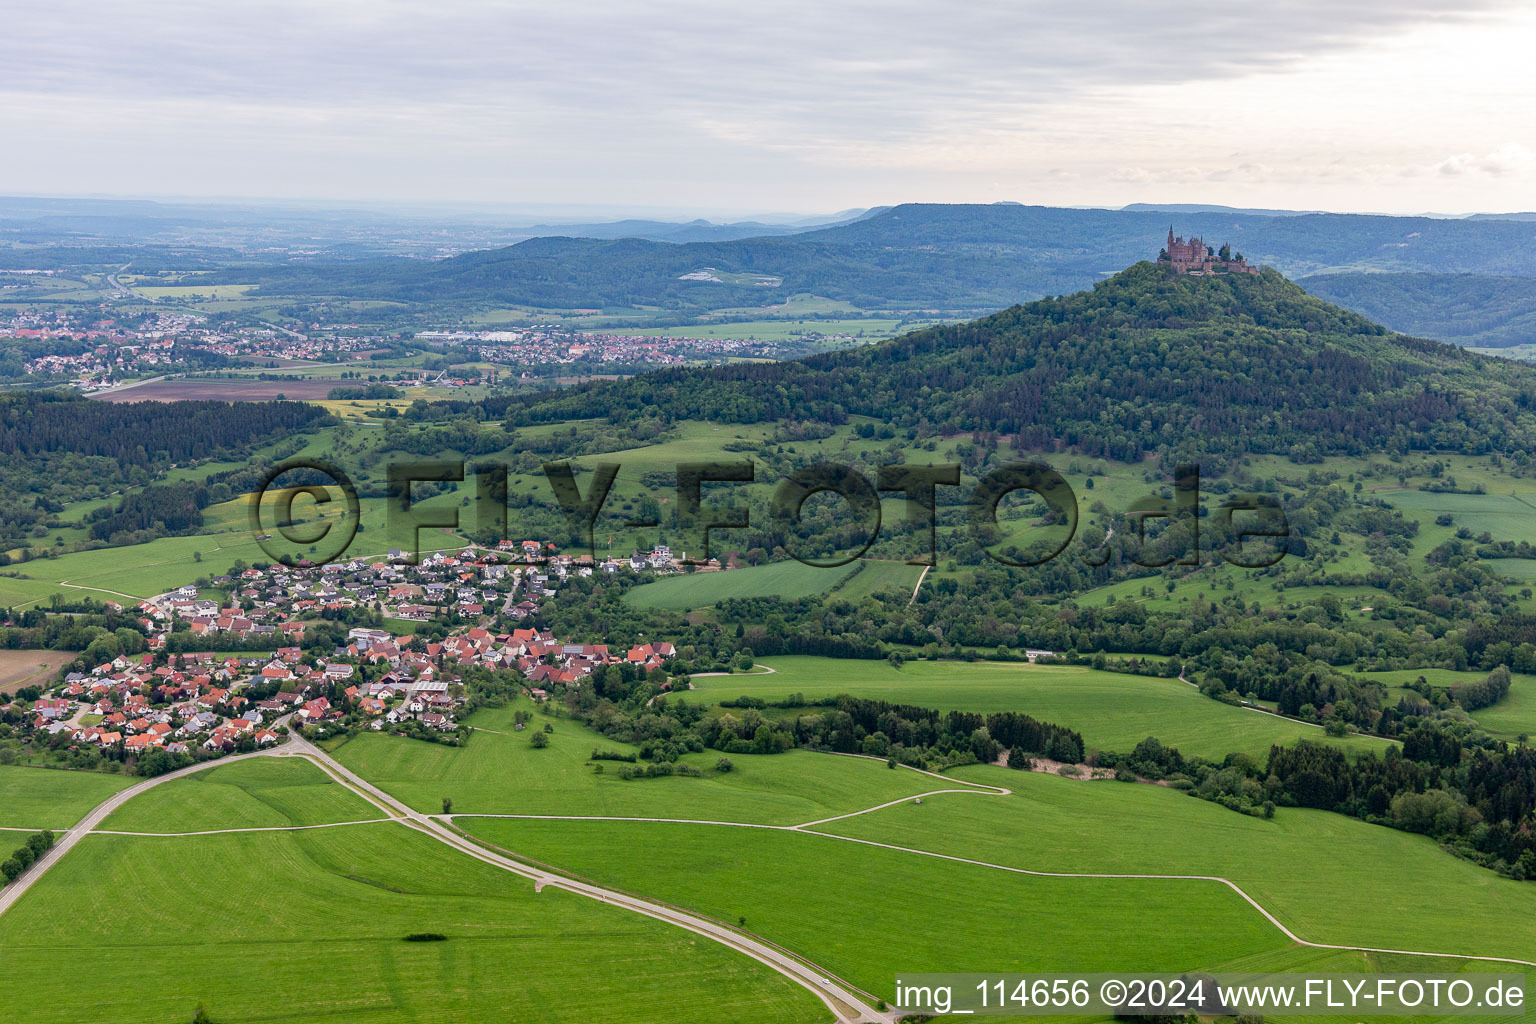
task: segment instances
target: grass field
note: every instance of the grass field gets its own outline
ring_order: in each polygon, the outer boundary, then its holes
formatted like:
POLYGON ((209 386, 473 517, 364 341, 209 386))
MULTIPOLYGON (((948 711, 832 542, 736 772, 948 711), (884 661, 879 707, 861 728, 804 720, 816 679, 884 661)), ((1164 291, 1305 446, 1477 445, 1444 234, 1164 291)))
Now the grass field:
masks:
POLYGON ((636 607, 681 610, 709 606, 727 598, 775 596, 791 599, 822 593, 830 589, 853 572, 853 564, 832 568, 820 568, 790 560, 728 571, 686 574, 667 578, 633 588, 625 594, 626 602, 636 607))
POLYGON ((894 975, 910 971, 1007 971, 1178 970, 1281 949, 1290 943, 1230 890, 1210 883, 1036 878, 831 840, 814 835, 683 824, 478 820, 462 823, 488 841, 603 883, 656 897, 732 923, 744 916, 746 928, 795 951, 871 993, 891 1000, 894 975))
MULTIPOLYGON (((121 602, 145 599, 205 576, 224 574, 237 559, 251 563, 272 561, 250 530, 246 497, 205 508, 205 533, 188 536, 164 537, 139 545, 72 552, 48 559, 38 559, 0 569, 0 607, 22 607, 45 602, 55 593, 121 602)), ((390 536, 382 498, 364 498, 361 502, 361 526, 347 550, 350 557, 383 556, 391 546, 409 546, 408 535, 390 536)), ((459 534, 423 528, 419 538, 423 552, 460 546, 465 542, 459 534)), ((336 500, 319 513, 310 498, 294 502, 293 513, 298 522, 340 515, 341 502, 336 500)), ((274 536, 275 550, 304 553, 304 548, 274 536)), ((263 505, 266 525, 271 526, 272 497, 263 505)), ((453 495, 441 495, 430 501, 448 504, 453 495)), ((432 508, 431 502, 418 502, 418 509, 432 508)))
POLYGON ((1496 541, 1528 539, 1536 525, 1536 496, 1505 493, 1468 494, 1456 493, 1441 493, 1417 490, 1401 490, 1380 495, 1387 503, 1403 512, 1406 517, 1421 520, 1421 526, 1430 524, 1440 513, 1451 513, 1455 527, 1466 527, 1476 534, 1488 531, 1496 541))
POLYGON ((760 663, 775 668, 774 674, 699 678, 694 681, 699 697, 713 701, 745 695, 778 700, 798 691, 808 697, 845 694, 941 709, 986 712, 1013 710, 1079 730, 1091 748, 1127 752, 1150 734, 1185 753, 1218 760, 1231 752, 1245 752, 1263 760, 1274 743, 1291 743, 1300 738, 1334 743, 1350 750, 1386 750, 1385 742, 1360 735, 1331 741, 1321 729, 1211 700, 1187 684, 1174 680, 1099 671, 1084 667, 992 662, 906 662, 899 670, 886 662, 805 657, 764 658, 760 663))
POLYGON ((1282 807, 1273 821, 1238 814, 1164 787, 1065 780, 1042 774, 979 766, 954 771, 957 778, 1008 786, 1015 795, 1003 798, 935 796, 918 806, 909 803, 820 827, 830 832, 1044 871, 1221 875, 1235 881, 1302 937, 1316 942, 1536 958, 1536 886, 1507 879, 1443 852, 1430 838, 1372 825, 1330 812, 1282 807))
MULTIPOLYGON (((1467 968, 1464 962, 1300 950, 1219 882, 1175 879, 1040 878, 800 833, 751 831, 699 825, 622 822, 582 823, 477 819, 462 823, 490 842, 604 883, 661 898, 728 921, 745 916, 746 926, 889 999, 892 975, 905 971, 1210 970, 1286 970, 1285 964, 1328 962, 1333 970, 1467 968)), ((1429 840, 1323 812, 1283 809, 1272 822, 1243 816, 1163 787, 1069 780, 978 765, 956 775, 1014 788, 1014 796, 941 795, 820 826, 817 831, 1047 872, 1218 875, 1231 878, 1302 936, 1313 941, 1530 959, 1536 944, 1536 890, 1451 857, 1429 840)))
POLYGON ((43 650, 2 650, 0 654, 0 695, 14 694, 17 690, 30 684, 39 685, 51 683, 59 668, 76 658, 79 652, 43 650))
POLYGON ((837 597, 855 601, 878 592, 892 590, 911 595, 924 568, 897 561, 867 559, 862 561, 863 569, 855 575, 846 579, 837 586, 835 592, 837 597))
POLYGON ((0 919, 7 976, 28 981, 0 988, 0 1008, 13 1020, 50 1024, 82 1021, 161 1022, 189 1020, 200 1001, 218 1022, 293 1021, 414 1022, 487 1021, 682 1024, 812 1022, 828 1018, 815 997, 765 967, 692 934, 557 889, 535 894, 529 882, 450 850, 427 837, 393 823, 299 832, 156 838, 93 836, 86 839, 0 919), (423 944, 401 941, 414 932, 441 932, 448 941, 423 944), (89 963, 89 979, 60 966, 67 962, 89 963))
POLYGON ((141 780, 130 776, 18 766, 0 766, 0 826, 9 828, 52 829, 56 831, 71 827, 93 807, 117 792, 141 780))
POLYGON ((330 779, 319 767, 303 759, 262 757, 210 769, 156 787, 131 800, 108 817, 99 828, 109 831, 170 833, 239 828, 303 826, 384 818, 384 812, 330 779))
MULTIPOLYGON (((937 781, 903 771, 890 771, 880 762, 799 751, 778 755, 733 755, 734 771, 719 775, 712 768, 722 755, 714 750, 682 759, 707 773, 703 778, 679 777, 621 780, 616 773, 623 763, 605 760, 601 775, 586 763, 594 748, 626 752, 634 749, 599 735, 568 719, 556 719, 547 749, 533 749, 526 733, 513 733, 512 714, 525 701, 513 707, 478 712, 469 720, 478 730, 462 749, 370 733, 354 737, 331 752, 348 767, 418 810, 439 813, 443 797, 451 797, 455 814, 512 813, 679 817, 793 825, 934 789, 937 781)), ((546 719, 536 714, 529 729, 541 729, 546 719)))

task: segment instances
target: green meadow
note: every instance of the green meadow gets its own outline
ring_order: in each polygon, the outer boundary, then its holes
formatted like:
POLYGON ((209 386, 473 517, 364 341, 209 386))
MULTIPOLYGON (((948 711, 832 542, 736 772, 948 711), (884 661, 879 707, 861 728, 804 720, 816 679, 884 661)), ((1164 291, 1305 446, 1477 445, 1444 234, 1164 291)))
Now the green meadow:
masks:
POLYGON ((798 692, 809 698, 841 694, 949 710, 980 712, 1017 711, 1080 731, 1090 748, 1127 752, 1149 735, 1185 753, 1218 760, 1230 752, 1246 752, 1263 761, 1272 745, 1291 743, 1301 738, 1333 743, 1349 750, 1386 750, 1386 742, 1362 735, 1332 740, 1319 728, 1209 699, 1186 683, 1170 679, 1107 672, 1079 666, 1053 666, 1000 662, 910 661, 897 668, 886 662, 805 657, 774 657, 759 662, 776 670, 771 674, 695 678, 698 695, 712 702, 745 695, 776 701, 798 692))
POLYGON ((1302 938, 1315 942, 1536 959, 1536 887, 1509 879, 1443 852, 1432 839, 1317 810, 1282 807, 1272 821, 1243 815, 1166 787, 1102 781, 1079 781, 979 765, 951 773, 957 778, 1009 787, 1009 797, 937 796, 817 827, 821 831, 1040 871, 1217 875, 1235 881, 1302 938))
POLYGON ((347 767, 418 810, 439 814, 444 796, 452 799, 454 814, 551 814, 665 817, 794 825, 944 787, 942 782, 907 771, 889 771, 882 762, 798 750, 776 755, 732 755, 733 771, 717 773, 718 750, 684 756, 683 761, 703 771, 703 777, 679 776, 624 780, 617 774, 625 763, 609 760, 587 763, 594 749, 631 752, 634 748, 606 738, 567 718, 551 720, 536 714, 527 732, 513 732, 512 711, 531 706, 526 700, 513 707, 478 712, 468 720, 477 729, 463 748, 370 733, 353 737, 330 752, 347 767), (528 737, 550 720, 554 726, 547 749, 533 748, 528 737))
MULTIPOLYGON (((248 498, 243 497, 205 509, 205 533, 187 536, 164 537, 139 545, 72 552, 0 568, 0 607, 22 607, 47 602, 54 593, 118 601, 146 599, 206 576, 222 575, 237 559, 250 563, 273 561, 250 530, 248 498)), ((403 529, 391 534, 382 498, 363 498, 361 502, 360 529, 347 549, 349 557, 383 556, 390 547, 408 547, 411 538, 403 529)), ((295 535, 318 529, 321 521, 332 521, 342 513, 339 500, 319 510, 310 498, 298 498, 293 505, 295 535)), ((466 543, 462 536, 447 530, 421 529, 421 551, 455 548, 466 543)), ((304 544, 291 544, 274 532, 275 553, 293 552, 297 558, 309 553, 304 544)), ((271 529, 275 498, 263 503, 264 525, 271 529)), ((420 502, 417 507, 431 509, 429 502, 420 502)))
POLYGON ((71 827, 91 809, 117 792, 142 780, 130 776, 11 765, 0 767, 0 827, 10 828, 63 830, 71 827))
POLYGON ((475 818, 461 823, 486 841, 580 876, 664 900, 732 922, 794 950, 869 991, 889 999, 891 978, 904 971, 1367 970, 1506 970, 1507 965, 1304 949, 1294 945, 1230 888, 1214 880, 1041 877, 922 855, 922 851, 1040 872, 1220 876, 1230 878, 1303 938, 1317 942, 1529 959, 1536 948, 1536 892, 1439 851, 1432 841, 1322 812, 1285 808, 1271 821, 1244 816, 1164 787, 1070 780, 979 765, 954 774, 1014 789, 1013 795, 943 794, 818 826, 814 832, 750 831, 717 826, 642 822, 563 822, 475 818), (910 848, 912 852, 838 840, 834 835, 910 848))
MULTIPOLYGON (((823 593, 854 574, 854 563, 834 568, 820 568, 789 560, 727 571, 703 572, 673 576, 633 588, 625 594, 626 602, 636 607, 681 610, 710 606, 728 598, 776 596, 791 599, 823 593)), ((849 583, 858 581, 856 575, 849 583)))
POLYGON ((164 783, 127 802, 104 821, 100 828, 107 831, 174 833, 239 828, 305 826, 386 818, 385 812, 334 781, 314 763, 304 759, 273 756, 249 759, 210 769, 164 783))
MULTIPOLYGON (((461 823, 489 842, 597 882, 662 899, 733 924, 744 918, 746 929, 805 956, 823 968, 880 997, 891 1000, 894 975, 904 972, 991 971, 1170 971, 1278 950, 1289 942, 1228 888, 1207 882, 1041 878, 838 841, 811 834, 702 825, 635 822, 565 822, 477 819, 461 823)), ((955 797, 980 803, 988 797, 955 797)))
POLYGON ((391 823, 296 832, 153 838, 91 835, 32 887, 0 921, 0 941, 8 975, 28 982, 0 987, 0 1013, 33 1024, 105 1020, 146 1024, 189 1020, 199 1002, 220 1022, 280 1021, 433 1022, 482 1021, 681 1024, 819 1022, 830 1016, 814 996, 771 970, 706 939, 626 911, 553 889, 535 894, 530 882, 451 850, 425 835, 391 823), (404 942, 405 935, 429 932, 448 936, 443 942, 404 942), (86 975, 60 965, 90 964, 86 975))

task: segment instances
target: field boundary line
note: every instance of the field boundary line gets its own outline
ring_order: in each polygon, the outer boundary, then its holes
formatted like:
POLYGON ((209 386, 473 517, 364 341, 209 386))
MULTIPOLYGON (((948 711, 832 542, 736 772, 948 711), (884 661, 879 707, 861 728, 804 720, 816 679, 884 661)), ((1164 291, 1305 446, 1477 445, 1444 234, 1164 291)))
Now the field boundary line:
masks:
POLYGON ((299 825, 233 828, 169 833, 94 829, 93 834, 103 835, 160 838, 189 837, 238 833, 278 832, 288 832, 351 826, 387 822, 397 820, 393 818, 376 818, 353 821, 299 825))

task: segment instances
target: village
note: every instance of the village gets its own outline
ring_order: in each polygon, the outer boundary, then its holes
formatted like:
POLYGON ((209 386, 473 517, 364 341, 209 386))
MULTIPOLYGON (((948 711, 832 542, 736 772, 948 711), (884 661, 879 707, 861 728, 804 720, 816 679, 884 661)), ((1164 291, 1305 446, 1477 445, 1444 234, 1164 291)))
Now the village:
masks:
POLYGON ((608 558, 599 563, 556 553, 550 544, 528 540, 433 554, 412 565, 399 550, 381 560, 292 567, 278 562, 212 578, 208 590, 228 597, 218 601, 191 584, 140 603, 134 611, 147 638, 147 650, 72 673, 28 703, 22 694, 0 711, 38 744, 66 752, 88 750, 108 759, 129 762, 141 774, 155 774, 199 760, 281 744, 294 729, 314 739, 356 727, 460 743, 467 732, 457 721, 468 695, 460 677, 467 667, 514 672, 524 694, 538 702, 614 664, 645 672, 662 667, 676 650, 666 642, 641 644, 619 653, 604 645, 570 643, 536 627, 495 628, 526 620, 572 575, 679 572, 682 566, 665 544, 623 560, 608 558), (369 626, 348 627, 341 643, 304 643, 317 620, 360 611, 405 623, 450 619, 456 623, 440 641, 369 626), (185 651, 188 641, 209 650, 185 651))

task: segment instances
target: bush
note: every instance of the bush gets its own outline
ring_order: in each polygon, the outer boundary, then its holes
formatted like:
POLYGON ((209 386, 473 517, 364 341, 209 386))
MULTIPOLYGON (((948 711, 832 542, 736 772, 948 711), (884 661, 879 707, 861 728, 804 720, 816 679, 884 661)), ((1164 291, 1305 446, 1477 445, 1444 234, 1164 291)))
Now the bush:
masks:
POLYGON ((447 936, 441 933, 424 932, 408 934, 403 941, 414 942, 425 942, 446 941, 447 936))
POLYGON ((542 749, 547 747, 549 743, 547 732, 534 732, 530 739, 531 746, 537 749, 542 749))
POLYGON ((720 757, 715 764, 715 770, 720 773, 728 773, 734 769, 734 763, 727 757, 720 757))

